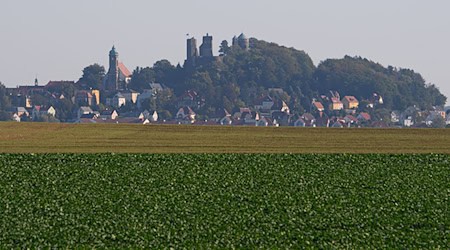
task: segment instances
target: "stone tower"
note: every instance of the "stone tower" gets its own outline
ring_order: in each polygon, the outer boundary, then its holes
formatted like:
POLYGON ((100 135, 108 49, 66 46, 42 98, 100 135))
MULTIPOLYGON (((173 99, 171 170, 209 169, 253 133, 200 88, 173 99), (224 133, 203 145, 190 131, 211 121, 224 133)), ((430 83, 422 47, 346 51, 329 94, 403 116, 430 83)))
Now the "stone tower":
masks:
POLYGON ((203 37, 203 42, 201 46, 200 47, 200 57, 213 57, 213 52, 212 43, 213 37, 208 34, 207 35, 203 37))
POLYGON ((109 54, 109 69, 105 80, 104 89, 107 90, 114 91, 119 89, 119 63, 118 59, 119 55, 114 46, 113 46, 109 54))
POLYGON ((189 39, 187 39, 187 56, 186 63, 192 66, 195 66, 196 62, 196 60, 199 56, 198 50, 197 47, 197 40, 193 37, 189 39))
POLYGON ((233 39, 233 46, 238 46, 245 50, 249 50, 250 48, 250 44, 249 40, 245 34, 243 33, 242 32, 240 36, 236 38, 235 36, 233 39))

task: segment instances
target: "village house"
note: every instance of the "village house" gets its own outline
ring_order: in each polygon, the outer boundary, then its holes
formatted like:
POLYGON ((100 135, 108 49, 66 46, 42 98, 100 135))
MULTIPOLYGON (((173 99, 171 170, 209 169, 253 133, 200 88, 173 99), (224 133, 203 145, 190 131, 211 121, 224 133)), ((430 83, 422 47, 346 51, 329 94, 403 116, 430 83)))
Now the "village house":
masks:
POLYGON ((88 106, 83 106, 79 108, 77 112, 77 119, 80 119, 83 115, 90 114, 94 114, 94 111, 88 106))
POLYGON ((126 99, 124 95, 123 96, 120 92, 116 94, 115 94, 111 101, 110 106, 117 108, 119 108, 126 105, 126 99))
POLYGON ((176 115, 176 119, 181 122, 190 124, 194 123, 196 116, 196 114, 190 107, 186 106, 185 107, 181 107, 178 111, 176 115))
POLYGON ((37 105, 36 107, 35 105, 32 111, 32 120, 36 120, 40 117, 45 116, 50 116, 55 117, 56 115, 56 110, 52 107, 54 106, 46 107, 37 105))
POLYGON ((204 106, 205 102, 205 99, 199 96, 197 92, 193 90, 188 90, 183 93, 183 94, 178 100, 177 106, 180 108, 185 106, 197 108, 198 109, 204 106))
POLYGON ((312 110, 310 111, 315 112, 323 112, 325 110, 323 104, 321 102, 315 101, 312 104, 312 110))
POLYGON ((278 127, 279 125, 277 121, 275 120, 270 119, 272 118, 262 117, 261 119, 256 122, 256 126, 263 127, 278 127))
POLYGON ((102 119, 109 119, 114 120, 118 118, 119 116, 116 110, 105 110, 101 112, 100 111, 100 115, 99 118, 102 119))
POLYGON ((310 113, 306 113, 301 116, 301 117, 305 123, 305 126, 308 127, 316 127, 316 118, 310 113))
POLYGON ((359 101, 353 96, 345 96, 342 100, 342 102, 345 110, 346 109, 357 109, 359 105, 359 101))
POLYGON ((219 120, 219 124, 222 125, 232 125, 237 122, 230 116, 226 116, 224 117, 223 118, 219 120))
POLYGON ((77 105, 84 106, 92 106, 97 104, 97 100, 96 96, 92 95, 92 94, 90 91, 82 90, 77 92, 75 96, 75 102, 77 105))
POLYGON ((306 123, 303 118, 299 117, 293 124, 294 127, 306 127, 306 123))
POLYGON ((340 99, 337 97, 332 97, 330 101, 331 101, 329 106, 329 110, 334 111, 339 111, 345 108, 344 107, 344 106, 340 99))
POLYGON ((254 111, 248 111, 241 113, 241 116, 239 120, 240 120, 242 125, 244 125, 255 126, 256 124, 260 119, 260 115, 258 112, 254 111))
POLYGON ((369 115, 367 112, 361 112, 357 117, 358 121, 362 123, 366 123, 370 121, 371 119, 370 113, 369 115))
POLYGON ((136 104, 138 100, 138 95, 139 97, 140 93, 133 90, 125 90, 120 92, 123 96, 125 99, 125 103, 129 103, 136 104))

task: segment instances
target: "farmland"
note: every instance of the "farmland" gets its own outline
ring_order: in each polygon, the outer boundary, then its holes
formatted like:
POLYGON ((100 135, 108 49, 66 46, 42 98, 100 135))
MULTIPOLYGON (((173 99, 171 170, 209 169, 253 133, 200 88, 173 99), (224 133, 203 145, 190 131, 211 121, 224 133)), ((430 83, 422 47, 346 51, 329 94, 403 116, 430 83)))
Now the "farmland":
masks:
POLYGON ((170 248, 288 248, 313 246, 319 248, 449 248, 450 236, 449 191, 450 156, 433 154, 412 155, 295 154, 155 154, 1 154, 0 162, 0 248, 170 248))
POLYGON ((96 124, 56 124, 34 123, 0 123, 0 153, 153 153, 441 153, 450 154, 450 129, 333 129, 329 128, 321 129, 283 127, 277 128, 202 126, 158 125, 135 125, 113 124, 106 125, 96 124))

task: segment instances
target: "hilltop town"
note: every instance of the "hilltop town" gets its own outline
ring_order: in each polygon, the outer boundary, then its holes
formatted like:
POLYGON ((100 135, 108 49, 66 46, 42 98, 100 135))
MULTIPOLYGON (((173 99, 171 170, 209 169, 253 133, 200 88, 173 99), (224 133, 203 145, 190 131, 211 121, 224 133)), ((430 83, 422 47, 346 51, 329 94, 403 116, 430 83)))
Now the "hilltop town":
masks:
POLYGON ((391 67, 385 68, 380 65, 359 57, 349 57, 339 60, 327 60, 316 68, 306 53, 274 44, 247 38, 244 34, 233 37, 231 47, 226 40, 221 42, 219 55, 213 55, 213 37, 208 34, 203 37, 200 47, 193 36, 186 40, 186 59, 183 65, 172 66, 166 59, 155 63, 153 67, 139 68, 131 71, 119 59, 119 51, 113 46, 109 53, 109 66, 107 72, 102 65, 94 64, 85 68, 80 80, 51 81, 42 86, 36 78, 34 84, 6 88, 0 84, 0 120, 6 121, 29 122, 110 123, 162 124, 183 124, 198 125, 327 127, 341 128, 349 127, 444 127, 450 124, 450 119, 443 107, 446 99, 434 85, 426 85, 422 77, 413 71, 391 67))

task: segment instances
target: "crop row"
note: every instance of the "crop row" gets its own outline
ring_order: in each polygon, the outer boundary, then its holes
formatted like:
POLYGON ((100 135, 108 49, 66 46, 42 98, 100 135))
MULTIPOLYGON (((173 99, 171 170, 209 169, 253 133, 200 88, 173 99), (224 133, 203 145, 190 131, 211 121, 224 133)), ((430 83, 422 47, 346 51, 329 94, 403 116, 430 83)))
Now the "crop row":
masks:
POLYGON ((73 248, 84 247, 145 248, 182 247, 221 248, 290 248, 304 246, 349 248, 368 247, 393 248, 449 248, 450 236, 449 185, 450 155, 260 155, 256 154, 194 155, 95 154, 87 155, 63 154, 11 155, 0 155, 0 248, 73 248))

